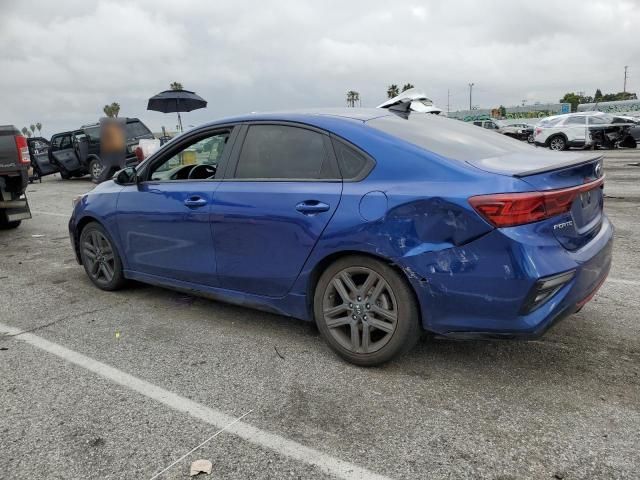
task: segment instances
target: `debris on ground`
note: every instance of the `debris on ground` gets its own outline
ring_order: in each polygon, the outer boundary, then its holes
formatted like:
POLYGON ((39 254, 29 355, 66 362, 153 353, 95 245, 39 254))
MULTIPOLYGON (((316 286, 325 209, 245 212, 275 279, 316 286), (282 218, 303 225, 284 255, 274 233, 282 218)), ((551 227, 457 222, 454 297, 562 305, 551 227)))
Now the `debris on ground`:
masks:
POLYGON ((212 462, 207 460, 201 459, 195 461, 191 463, 190 472, 190 476, 195 476, 201 473, 211 474, 212 468, 212 462))
POLYGON ((286 358, 281 354, 280 353, 275 345, 274 344, 274 349, 278 356, 283 360, 286 358))

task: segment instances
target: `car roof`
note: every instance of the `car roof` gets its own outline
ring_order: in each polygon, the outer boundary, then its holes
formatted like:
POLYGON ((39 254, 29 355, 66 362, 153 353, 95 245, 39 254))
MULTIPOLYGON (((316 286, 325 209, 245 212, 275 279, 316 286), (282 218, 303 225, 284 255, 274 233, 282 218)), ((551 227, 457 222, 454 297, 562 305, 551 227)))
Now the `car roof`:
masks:
POLYGON ((207 123, 198 128, 228 123, 236 123, 256 121, 288 121, 305 123, 314 126, 319 126, 326 125, 327 121, 331 119, 338 121, 357 122, 363 123, 369 120, 376 118, 396 115, 384 109, 370 108, 348 108, 313 109, 267 112, 254 112, 247 114, 224 118, 207 123))

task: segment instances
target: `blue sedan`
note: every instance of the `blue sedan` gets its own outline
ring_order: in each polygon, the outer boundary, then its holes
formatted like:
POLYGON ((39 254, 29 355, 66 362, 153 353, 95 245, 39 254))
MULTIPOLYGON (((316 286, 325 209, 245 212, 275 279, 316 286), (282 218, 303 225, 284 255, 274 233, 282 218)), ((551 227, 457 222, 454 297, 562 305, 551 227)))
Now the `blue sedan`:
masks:
POLYGON ((603 164, 600 154, 545 151, 459 121, 432 115, 376 109, 345 109, 302 113, 254 114, 212 122, 177 137, 134 169, 130 167, 76 200, 69 226, 73 247, 93 284, 104 290, 120 289, 129 279, 175 289, 314 322, 330 347, 349 362, 365 366, 383 363, 414 346, 422 331, 455 338, 539 336, 560 319, 576 312, 592 297, 608 275, 612 256, 613 228, 603 210, 603 164))

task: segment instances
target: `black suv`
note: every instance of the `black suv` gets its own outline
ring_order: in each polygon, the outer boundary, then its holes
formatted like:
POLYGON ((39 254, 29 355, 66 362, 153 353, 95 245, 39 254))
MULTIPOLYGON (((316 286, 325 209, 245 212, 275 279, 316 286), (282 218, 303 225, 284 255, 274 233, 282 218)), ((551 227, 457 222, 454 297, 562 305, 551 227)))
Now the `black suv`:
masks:
MULTIPOLYGON (((92 181, 97 182, 103 167, 100 157, 100 124, 85 125, 77 130, 59 133, 52 136, 48 153, 49 160, 58 170, 62 178, 66 179, 90 174, 92 181)), ((138 162, 135 151, 140 139, 153 139, 154 137, 150 130, 138 118, 126 118, 127 151, 126 164, 130 165, 138 162)))

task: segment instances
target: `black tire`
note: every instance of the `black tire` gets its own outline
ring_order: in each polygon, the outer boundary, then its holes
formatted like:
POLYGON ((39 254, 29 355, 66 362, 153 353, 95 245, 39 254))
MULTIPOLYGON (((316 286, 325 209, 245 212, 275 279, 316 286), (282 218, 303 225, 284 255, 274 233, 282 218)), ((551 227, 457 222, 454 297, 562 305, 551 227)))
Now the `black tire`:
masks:
POLYGON ((6 217, 6 213, 0 211, 0 230, 10 230, 19 227, 22 221, 21 220, 11 221, 7 221, 6 217))
POLYGON ((548 140, 548 145, 551 150, 558 151, 563 151, 567 149, 567 142, 564 136, 560 135, 555 135, 548 140))
POLYGON ((319 331, 332 350, 349 362, 364 367, 376 366, 387 362, 411 349, 419 339, 421 332, 418 307, 413 291, 405 278, 390 266, 385 263, 370 257, 353 255, 339 259, 328 267, 320 277, 314 292, 314 315, 319 331), (341 283, 346 289, 336 288, 341 283), (345 274, 351 279, 351 283, 346 279, 345 274), (349 297, 348 301, 344 298, 345 294, 349 297))
POLYGON ((98 222, 89 222, 82 230, 80 236, 79 248, 82 261, 85 271, 94 285, 103 290, 112 291, 122 288, 126 283, 122 269, 122 262, 112 239, 105 229, 98 222))
POLYGON ((103 167, 101 163, 98 159, 94 158, 89 164, 89 172, 91 177, 91 181, 96 184, 99 183, 100 176, 102 172, 103 167))

